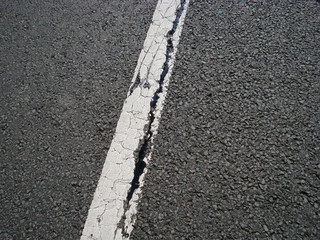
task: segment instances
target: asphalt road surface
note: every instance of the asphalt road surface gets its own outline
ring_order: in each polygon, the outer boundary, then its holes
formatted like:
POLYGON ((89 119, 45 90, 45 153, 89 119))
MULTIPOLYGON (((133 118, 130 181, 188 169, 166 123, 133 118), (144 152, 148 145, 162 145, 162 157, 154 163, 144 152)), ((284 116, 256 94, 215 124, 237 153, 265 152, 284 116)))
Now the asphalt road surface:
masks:
POLYGON ((0 75, 1 83, 0 105, 1 119, 0 147, 1 151, 1 183, 0 239, 79 239, 109 146, 111 142, 124 100, 130 85, 132 77, 157 1, 67 1, 2 1, 0 5, 1 63, 0 75))
POLYGON ((171 80, 152 159, 144 187, 133 239, 320 239, 320 233, 319 130, 319 21, 320 5, 315 1, 249 1, 240 1, 194 1, 190 3, 181 38, 173 75, 171 80))
MULTIPOLYGON (((154 144, 154 151, 145 180, 132 239, 320 239, 320 215, 319 108, 320 104, 319 69, 320 4, 316 1, 285 0, 281 1, 203 1, 190 1, 180 41, 176 60, 159 128, 154 144)), ((157 1, 131 1, 40 1, 24 2, 3 1, 0 5, 0 80, 0 162, 1 172, 0 185, 0 239, 79 239, 93 195, 130 83, 157 1)))

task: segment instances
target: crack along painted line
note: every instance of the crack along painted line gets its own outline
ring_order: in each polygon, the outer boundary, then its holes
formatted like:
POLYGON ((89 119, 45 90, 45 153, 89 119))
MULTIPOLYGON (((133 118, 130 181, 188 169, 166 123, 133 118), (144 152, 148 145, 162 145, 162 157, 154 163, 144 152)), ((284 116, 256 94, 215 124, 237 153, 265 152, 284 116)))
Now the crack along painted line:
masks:
POLYGON ((109 240, 129 238, 134 223, 139 197, 147 164, 151 157, 153 138, 156 134, 162 109, 168 86, 183 22, 188 4, 188 0, 159 0, 141 52, 128 94, 123 106, 114 137, 110 146, 94 196, 83 231, 81 239, 98 239, 109 240), (139 162, 143 168, 139 170, 139 162))
POLYGON ((125 213, 119 225, 122 230, 123 236, 130 237, 136 217, 138 201, 141 194, 141 188, 144 182, 144 177, 147 171, 146 167, 151 157, 153 146, 153 141, 158 129, 163 104, 167 91, 172 70, 173 64, 174 64, 178 41, 181 33, 183 23, 188 5, 186 0, 182 0, 176 11, 176 17, 173 23, 172 29, 170 29, 166 35, 167 39, 166 60, 163 65, 163 70, 160 76, 159 86, 150 103, 149 122, 148 129, 146 133, 144 141, 139 151, 138 161, 136 162, 135 171, 135 176, 131 184, 131 188, 127 196, 127 200, 125 203, 125 213))

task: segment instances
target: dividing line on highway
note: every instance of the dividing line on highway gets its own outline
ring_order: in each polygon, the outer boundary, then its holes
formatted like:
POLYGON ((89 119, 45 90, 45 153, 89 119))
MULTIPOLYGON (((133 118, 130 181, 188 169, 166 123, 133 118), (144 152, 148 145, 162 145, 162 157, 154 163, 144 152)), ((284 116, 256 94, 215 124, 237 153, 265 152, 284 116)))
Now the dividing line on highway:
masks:
POLYGON ((90 239, 116 240, 121 239, 128 239, 133 228, 137 207, 147 165, 151 158, 153 139, 156 134, 172 70, 178 43, 187 9, 189 0, 159 0, 156 7, 137 65, 127 97, 124 103, 114 136, 107 155, 97 187, 89 210, 87 219, 82 233, 81 240, 90 239))

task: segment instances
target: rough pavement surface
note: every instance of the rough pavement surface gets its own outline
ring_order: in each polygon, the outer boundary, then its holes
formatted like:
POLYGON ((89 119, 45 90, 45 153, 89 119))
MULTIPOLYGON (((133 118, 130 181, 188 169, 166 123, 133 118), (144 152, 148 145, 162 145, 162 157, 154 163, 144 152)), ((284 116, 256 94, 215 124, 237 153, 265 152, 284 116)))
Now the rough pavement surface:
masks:
POLYGON ((320 26, 319 21, 320 5, 315 1, 239 1, 191 1, 178 50, 178 54, 155 144, 155 149, 146 179, 136 224, 132 239, 320 239, 319 142, 319 38, 320 26))
POLYGON ((61 1, 2 1, 0 5, 0 55, 0 77, 1 81, 0 92, 0 162, 1 166, 0 191, 0 239, 76 239, 80 237, 97 182, 120 114, 143 43, 155 9, 156 1, 61 1))

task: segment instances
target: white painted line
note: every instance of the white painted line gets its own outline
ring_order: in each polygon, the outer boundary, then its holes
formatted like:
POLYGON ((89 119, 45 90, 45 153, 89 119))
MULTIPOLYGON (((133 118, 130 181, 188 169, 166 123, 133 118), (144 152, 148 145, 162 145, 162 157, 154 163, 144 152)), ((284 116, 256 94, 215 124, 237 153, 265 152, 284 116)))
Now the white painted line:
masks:
MULTIPOLYGON (((109 240, 128 239, 133 228, 137 206, 141 189, 139 188, 134 192, 128 207, 124 208, 134 175, 135 164, 137 157, 135 151, 141 147, 141 140, 145 139, 146 131, 145 126, 150 125, 153 136, 150 140, 152 145, 153 138, 156 133, 159 123, 160 116, 167 90, 179 39, 189 0, 184 1, 176 0, 159 0, 154 13, 152 22, 148 31, 138 62, 132 81, 132 85, 129 90, 127 98, 124 103, 113 140, 110 146, 96 190, 89 210, 88 215, 82 235, 80 240, 90 239, 109 240), (156 104, 156 108, 153 112, 155 119, 150 123, 150 104, 156 94, 159 98, 156 104), (164 76, 162 87, 162 91, 159 91, 160 75, 164 76), (168 52, 168 41, 169 35, 172 42, 172 49, 168 52), (167 72, 163 75, 163 69, 165 63, 169 67, 167 72), (126 217, 122 227, 120 221, 123 216, 126 217)), ((143 179, 146 169, 144 169, 144 173, 140 176, 140 188, 143 184, 143 179)), ((152 150, 149 155, 145 157, 144 162, 150 160, 152 150)))

